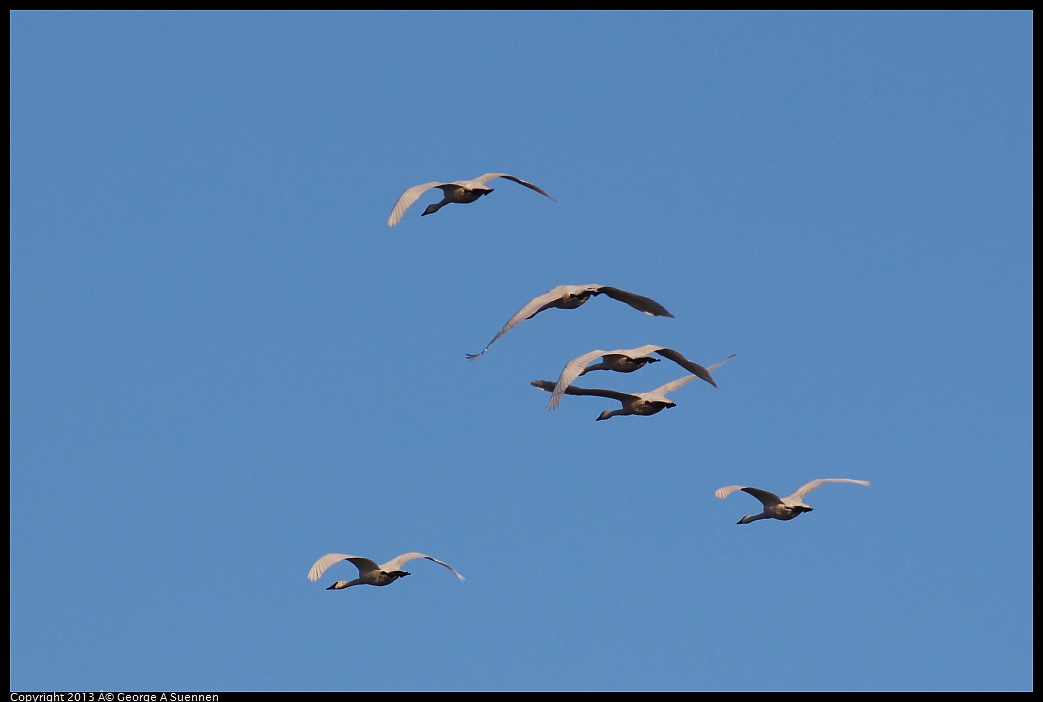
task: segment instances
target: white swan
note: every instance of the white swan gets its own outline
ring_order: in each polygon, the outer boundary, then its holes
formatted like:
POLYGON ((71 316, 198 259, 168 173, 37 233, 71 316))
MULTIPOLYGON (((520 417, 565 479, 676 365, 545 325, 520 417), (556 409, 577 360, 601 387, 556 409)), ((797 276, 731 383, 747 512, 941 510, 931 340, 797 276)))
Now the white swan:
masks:
POLYGON ((432 188, 440 188, 443 193, 443 200, 428 206, 421 216, 432 214, 449 203, 466 204, 471 203, 484 196, 494 191, 484 185, 489 181, 498 177, 510 180, 533 190, 553 200, 551 196, 539 187, 509 174, 501 173, 487 173, 473 179, 456 181, 447 183, 434 181, 413 186, 404 190, 395 204, 388 221, 388 227, 397 226, 405 212, 423 193, 432 188))
MULTIPOLYGON (((696 375, 686 375, 663 385, 651 391, 640 393, 625 393, 612 390, 600 389, 590 389, 571 386, 566 387, 563 392, 572 395, 592 395, 614 399, 622 402, 622 408, 617 410, 604 410, 595 421, 606 420, 614 416, 637 415, 646 416, 655 414, 664 409, 675 407, 675 403, 666 398, 667 394, 695 379, 696 375)), ((542 390, 553 392, 556 383, 543 380, 535 380, 529 384, 542 390)))
POLYGON ((607 370, 625 373, 630 373, 643 367, 647 364, 660 361, 650 354, 654 353, 673 361, 691 373, 717 388, 717 386, 710 373, 735 356, 734 354, 707 368, 689 360, 680 353, 672 349, 655 345, 645 345, 634 349, 602 350, 594 350, 573 359, 566 364, 559 377, 547 405, 549 410, 557 407, 566 388, 578 377, 592 371, 607 370), (602 362, 586 365, 600 356, 602 362))
POLYGON ((400 578, 411 574, 400 569, 408 561, 421 558, 433 561, 453 572, 461 582, 466 579, 448 564, 419 552, 408 552, 400 555, 380 566, 368 558, 338 553, 328 553, 317 560, 312 566, 308 574, 308 580, 315 582, 333 564, 343 560, 351 561, 359 570, 359 578, 350 581, 339 580, 331 585, 327 590, 337 590, 359 585, 385 586, 400 578))
POLYGON ((472 360, 479 357, 487 351, 495 341, 517 325, 543 311, 551 308, 568 309, 578 308, 593 296, 604 294, 649 315, 656 316, 674 317, 661 304, 650 298, 613 287, 595 284, 585 285, 559 285, 545 293, 530 300, 509 319, 482 351, 476 354, 466 354, 467 358, 472 360))
POLYGON ((719 488, 714 493, 716 497, 723 499, 737 490, 741 490, 757 498, 764 505, 764 511, 756 515, 745 515, 737 524, 747 524, 758 520, 772 518, 785 521, 793 519, 802 513, 812 511, 812 507, 803 503, 803 497, 813 490, 826 483, 851 483, 867 486, 871 484, 866 480, 828 478, 812 480, 804 485, 787 497, 781 498, 773 493, 756 488, 736 485, 719 488))

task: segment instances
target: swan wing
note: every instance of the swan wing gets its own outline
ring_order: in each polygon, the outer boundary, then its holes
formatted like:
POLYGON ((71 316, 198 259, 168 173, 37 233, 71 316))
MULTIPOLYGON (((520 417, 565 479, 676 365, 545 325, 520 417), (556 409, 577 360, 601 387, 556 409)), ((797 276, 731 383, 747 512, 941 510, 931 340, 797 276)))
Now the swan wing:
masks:
MULTIPOLYGON (((637 396, 612 390, 604 389, 591 389, 573 386, 570 385, 563 390, 564 394, 597 396, 609 398, 617 400, 621 402, 625 402, 637 399, 637 396)), ((536 380, 529 383, 533 386, 552 393, 556 384, 552 382, 544 380, 536 380)))
POLYGON ((738 354, 731 354, 731 355, 720 361, 706 368, 707 371, 711 371, 715 370, 732 358, 733 358, 738 354))
POLYGON ((360 574, 378 568, 377 564, 371 560, 366 558, 346 554, 332 553, 328 553, 317 560, 312 566, 307 577, 311 581, 317 581, 329 567, 335 563, 345 560, 352 562, 359 570, 360 574))
POLYGON ((778 505, 784 502, 777 495, 768 491, 751 487, 742 487, 741 490, 757 498, 766 508, 778 505))
POLYGON ((650 298, 610 286, 597 286, 594 294, 605 294, 614 299, 623 302, 640 311, 653 316, 657 316, 674 317, 660 303, 650 298))
POLYGON ((734 492, 742 489, 746 486, 736 485, 732 485, 719 488, 714 492, 715 496, 720 499, 724 499, 734 492))
POLYGON ((408 552, 400 555, 379 567, 386 572, 398 571, 407 562, 416 559, 423 558, 434 562, 452 571, 458 578, 461 582, 465 580, 463 576, 448 564, 435 558, 429 556, 418 552, 408 552))
POLYGON ((498 339, 520 323, 534 316, 548 307, 562 296, 567 286, 557 286, 546 293, 532 299, 516 312, 503 326, 486 346, 483 350, 476 354, 466 354, 468 359, 473 360, 484 354, 498 339))
POLYGON ((871 486, 868 481, 853 479, 846 479, 828 478, 826 479, 818 479, 808 482, 797 490, 786 499, 791 500, 802 500, 804 496, 826 483, 852 483, 867 486, 871 486))
POLYGON ((443 185, 444 184, 436 181, 413 186, 403 191, 393 208, 388 220, 388 226, 391 227, 397 226, 405 212, 419 197, 422 194, 431 188, 443 185))
POLYGON ((717 386, 708 369, 695 362, 691 361, 675 350, 668 348, 659 348, 655 353, 676 363, 689 372, 701 379, 716 387, 717 386))
POLYGON ((623 353, 619 351, 593 350, 569 361, 563 369, 552 391, 552 395, 547 405, 547 409, 554 409, 558 406, 566 388, 579 376, 589 363, 595 359, 610 353, 623 353))
POLYGON ((481 176, 475 180, 484 185, 490 180, 496 178, 503 178, 517 183, 541 194, 556 202, 556 200, 541 188, 532 183, 528 182, 509 174, 501 173, 489 173, 481 176))
POLYGON ((692 375, 687 375, 669 382, 647 393, 641 393, 645 396, 664 396, 673 391, 694 380, 698 376, 692 375))
POLYGON ((714 493, 717 498, 721 499, 725 499, 732 493, 740 490, 752 495, 762 502, 765 507, 779 504, 783 501, 773 493, 753 487, 737 485, 732 485, 719 488, 714 493))

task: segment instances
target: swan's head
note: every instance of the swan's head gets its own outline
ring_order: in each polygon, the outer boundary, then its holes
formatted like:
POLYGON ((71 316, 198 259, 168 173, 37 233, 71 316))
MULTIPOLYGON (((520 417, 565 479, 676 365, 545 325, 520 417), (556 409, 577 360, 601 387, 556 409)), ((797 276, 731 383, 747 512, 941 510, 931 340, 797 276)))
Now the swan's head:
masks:
POLYGON ((617 412, 613 410, 605 410, 597 417, 596 421, 606 420, 614 416, 617 412))

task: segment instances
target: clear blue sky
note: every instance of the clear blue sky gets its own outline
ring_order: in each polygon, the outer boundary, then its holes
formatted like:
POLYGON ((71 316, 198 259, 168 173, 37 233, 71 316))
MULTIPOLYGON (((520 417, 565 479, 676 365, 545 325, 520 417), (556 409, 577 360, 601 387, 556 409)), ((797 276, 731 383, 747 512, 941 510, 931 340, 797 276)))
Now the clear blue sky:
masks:
MULTIPOLYGON (((663 13, 625 12, 11 13, 11 475, 11 690, 1029 690, 1033 688, 1033 265, 1033 38, 1031 13, 663 13), (587 350, 666 345, 705 365, 739 354, 714 374, 719 388, 695 381, 671 394, 678 406, 654 416, 593 420, 615 401, 571 396, 553 413, 531 379, 555 379, 566 361, 587 350), (514 328, 477 361, 467 361, 525 301, 561 283, 611 285, 658 299, 676 318, 650 318, 603 296, 574 311, 550 310, 514 328), (416 549, 454 565, 466 582, 427 560, 409 563, 410 577, 383 588, 323 589, 356 569, 338 563, 316 584, 305 578, 312 561, 331 550, 384 560, 416 549), (500 178, 485 199, 420 217, 438 191, 427 192, 394 230, 385 222, 401 190, 417 183, 471 178, 486 172, 507 172, 542 186, 557 202, 500 178), (820 476, 870 480, 873 486, 827 485, 806 497, 815 510, 792 521, 735 522, 760 506, 746 493, 715 500, 715 488, 741 483, 785 494, 820 476)), ((630 374, 592 373, 576 384, 644 392, 684 373, 666 361, 630 374)))

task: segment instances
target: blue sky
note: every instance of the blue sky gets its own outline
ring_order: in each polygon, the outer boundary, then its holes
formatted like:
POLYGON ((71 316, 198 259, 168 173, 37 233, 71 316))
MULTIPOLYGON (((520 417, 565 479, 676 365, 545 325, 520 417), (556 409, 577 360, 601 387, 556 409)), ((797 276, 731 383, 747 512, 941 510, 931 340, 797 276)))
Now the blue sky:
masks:
MULTIPOLYGON (((11 690, 1032 690, 1032 452, 1032 15, 1028 13, 343 12, 339 13, 11 13, 11 690), (714 373, 718 388, 694 381, 671 394, 677 406, 654 416, 593 421, 615 401, 569 395, 553 413, 531 379, 555 379, 567 360, 591 350, 666 345, 705 365, 738 354, 714 373), (610 285, 658 299, 675 318, 648 317, 603 296, 574 311, 549 310, 515 327, 478 360, 468 361, 521 305, 558 284, 610 285), (323 589, 356 569, 338 563, 316 584, 305 578, 312 561, 331 550, 385 560, 416 549, 454 565, 466 583, 428 560, 409 563, 410 577, 383 588, 323 589), (420 218, 438 191, 426 193, 393 230, 385 222, 398 195, 411 184, 472 178, 487 172, 506 172, 542 186, 557 202, 500 178, 490 196, 420 218), (715 488, 738 483, 785 494, 821 476, 871 480, 872 486, 826 485, 805 498, 816 510, 793 520, 735 524, 760 505, 744 492, 715 500, 715 488)), ((589 373, 579 385, 645 392, 684 373, 666 361, 631 374, 589 373)))

